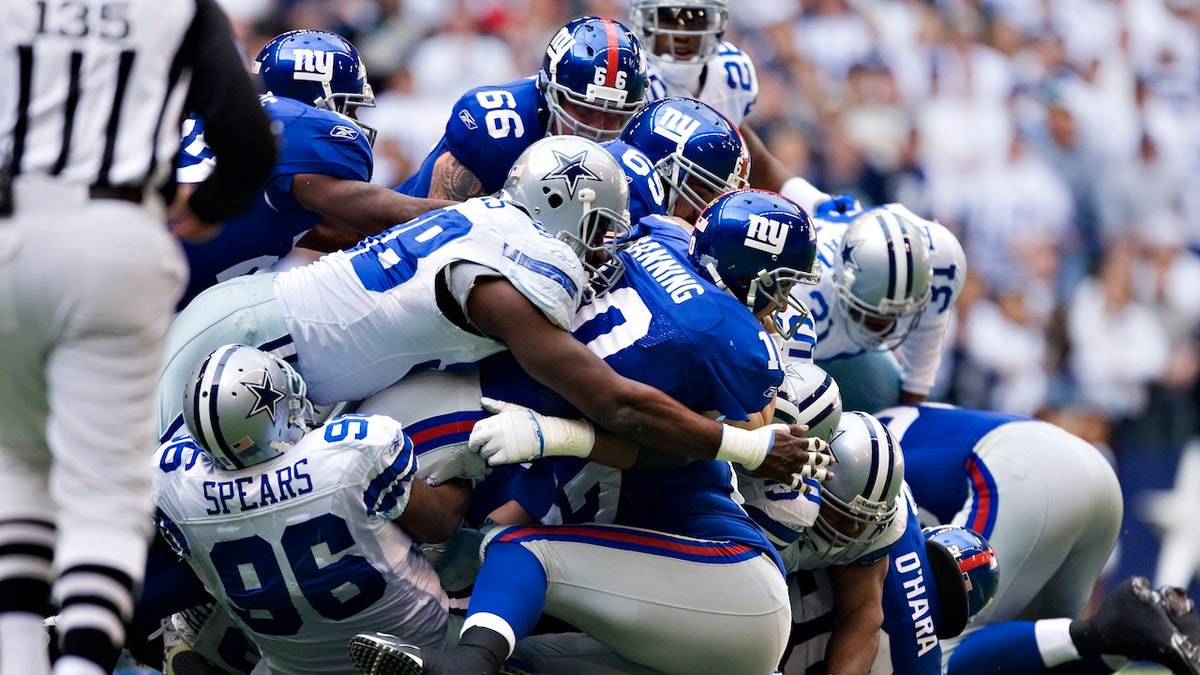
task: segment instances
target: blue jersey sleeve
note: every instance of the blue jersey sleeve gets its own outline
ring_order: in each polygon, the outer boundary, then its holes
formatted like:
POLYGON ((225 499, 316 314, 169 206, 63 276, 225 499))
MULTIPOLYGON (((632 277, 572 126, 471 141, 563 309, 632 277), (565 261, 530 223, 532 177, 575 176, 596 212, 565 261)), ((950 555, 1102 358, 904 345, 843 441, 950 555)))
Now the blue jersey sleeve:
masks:
POLYGON ((333 112, 304 105, 288 99, 266 99, 263 107, 282 130, 280 153, 271 180, 273 187, 290 194, 292 178, 297 174, 314 173, 350 180, 370 181, 373 168, 372 149, 365 134, 354 122, 333 112))
POLYGON ((647 216, 665 214, 665 197, 663 185, 649 158, 640 150, 619 140, 613 140, 602 144, 615 157, 625 173, 629 191, 629 206, 630 222, 635 224, 647 216))
POLYGON ((545 136, 548 116, 544 111, 543 97, 532 78, 505 85, 480 87, 469 91, 458 100, 446 125, 442 149, 449 152, 479 179, 486 194, 491 194, 502 187, 512 165, 519 155, 535 141, 545 136))

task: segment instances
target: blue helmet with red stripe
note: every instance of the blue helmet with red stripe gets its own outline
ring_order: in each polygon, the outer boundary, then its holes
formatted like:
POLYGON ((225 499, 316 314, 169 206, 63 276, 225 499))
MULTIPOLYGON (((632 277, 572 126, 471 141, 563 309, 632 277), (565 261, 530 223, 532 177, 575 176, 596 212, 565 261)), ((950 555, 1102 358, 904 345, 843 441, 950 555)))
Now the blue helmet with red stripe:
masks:
POLYGON ((937 589, 941 610, 938 631, 939 638, 954 637, 993 601, 998 588, 1000 573, 997 557, 989 542, 981 535, 970 529, 949 524, 922 529, 926 542, 926 551, 937 589))
POLYGON ((628 120, 644 104, 648 80, 647 67, 641 45, 630 29, 614 20, 597 17, 583 17, 570 21, 558 31, 548 45, 538 77, 538 83, 545 96, 551 118, 547 133, 576 135, 599 141, 614 139, 628 120))
POLYGON ((849 337, 862 348, 870 350, 896 347, 915 329, 931 296, 931 280, 930 245, 919 218, 899 205, 888 205, 865 210, 851 221, 843 237, 833 268, 833 283, 838 299, 838 313, 845 320, 849 337))

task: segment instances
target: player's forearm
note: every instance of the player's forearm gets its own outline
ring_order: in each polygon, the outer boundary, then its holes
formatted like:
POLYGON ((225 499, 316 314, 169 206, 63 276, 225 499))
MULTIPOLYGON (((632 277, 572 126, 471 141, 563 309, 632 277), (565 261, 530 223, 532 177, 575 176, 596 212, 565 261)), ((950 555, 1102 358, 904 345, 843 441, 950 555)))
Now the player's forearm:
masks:
POLYGON ((835 629, 826 648, 826 671, 840 675, 867 675, 870 671, 875 659, 879 646, 879 630, 877 626, 874 630, 844 630, 840 627, 835 629))

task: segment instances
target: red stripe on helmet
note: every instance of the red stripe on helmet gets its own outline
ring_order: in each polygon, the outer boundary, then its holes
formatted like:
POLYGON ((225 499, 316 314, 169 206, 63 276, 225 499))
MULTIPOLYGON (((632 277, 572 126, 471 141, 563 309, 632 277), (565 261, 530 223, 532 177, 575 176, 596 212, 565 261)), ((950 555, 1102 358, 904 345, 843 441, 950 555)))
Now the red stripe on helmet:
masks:
POLYGON ((615 87, 617 75, 619 68, 619 52, 618 31, 615 21, 604 19, 607 41, 607 46, 606 53, 607 61, 605 85, 610 88, 615 87))
POLYGON ((965 573, 983 566, 990 565, 994 558, 994 552, 990 551, 982 551, 960 560, 959 563, 960 570, 965 573))

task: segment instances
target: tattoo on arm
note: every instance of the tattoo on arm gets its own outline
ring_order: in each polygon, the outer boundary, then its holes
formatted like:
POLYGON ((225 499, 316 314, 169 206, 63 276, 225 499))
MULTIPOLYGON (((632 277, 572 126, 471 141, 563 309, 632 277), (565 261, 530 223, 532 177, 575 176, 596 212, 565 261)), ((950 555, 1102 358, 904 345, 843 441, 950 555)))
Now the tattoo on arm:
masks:
POLYGON ((428 197, 434 199, 442 199, 456 201, 464 201, 470 198, 484 195, 482 183, 471 171, 464 166, 448 152, 441 155, 435 162, 428 197))

